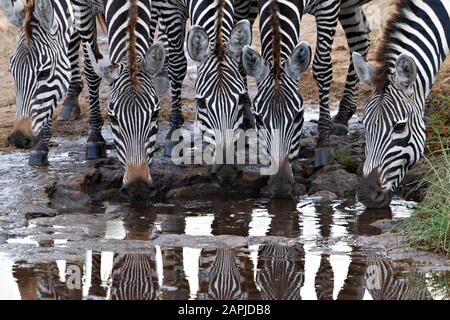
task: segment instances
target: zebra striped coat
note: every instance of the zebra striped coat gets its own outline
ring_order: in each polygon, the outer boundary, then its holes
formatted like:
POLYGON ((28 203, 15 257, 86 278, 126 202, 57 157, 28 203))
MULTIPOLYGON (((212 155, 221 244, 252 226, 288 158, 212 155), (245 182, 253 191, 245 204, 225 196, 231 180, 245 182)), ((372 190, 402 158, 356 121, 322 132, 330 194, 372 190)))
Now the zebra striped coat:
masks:
POLYGON ((93 48, 88 48, 89 57, 97 73, 109 81, 111 88, 108 104, 108 114, 110 118, 114 141, 118 152, 118 157, 125 169, 121 191, 125 195, 135 199, 148 199, 156 194, 150 171, 150 166, 153 155, 158 127, 158 115, 160 108, 160 100, 153 84, 153 77, 160 71, 165 59, 165 50, 161 43, 153 43, 151 8, 151 0, 107 0, 103 2, 109 43, 109 57, 102 57, 100 53, 93 48))
POLYGON ((377 54, 377 67, 367 63, 358 53, 352 56, 360 79, 374 87, 374 91, 364 110, 363 119, 366 135, 366 158, 363 170, 363 176, 358 187, 358 198, 368 207, 384 207, 389 205, 393 191, 399 187, 404 179, 409 168, 415 164, 423 155, 425 147, 426 133, 424 118, 426 100, 436 79, 438 72, 449 52, 450 36, 450 2, 445 0, 401 0, 397 4, 395 13, 389 21, 377 54))
MULTIPOLYGON (((209 142, 218 145, 232 144, 233 137, 226 136, 225 131, 232 132, 242 124, 244 111, 242 105, 248 98, 245 81, 240 65, 240 57, 243 46, 251 43, 251 29, 249 24, 240 20, 249 17, 255 18, 255 11, 252 6, 257 1, 239 0, 179 0, 160 1, 153 1, 153 5, 157 7, 160 17, 160 29, 166 41, 168 57, 167 65, 171 88, 172 99, 171 108, 171 130, 167 137, 169 141, 174 130, 181 127, 183 120, 181 113, 181 85, 187 71, 187 62, 184 52, 185 28, 187 18, 193 27, 187 37, 187 52, 197 64, 198 77, 195 85, 196 89, 197 119, 202 130, 209 132, 212 138, 209 142), (200 51, 194 40, 200 36, 202 47, 200 51), (202 53, 196 55, 196 50, 202 53)), ((165 155, 171 155, 169 150, 165 155)))

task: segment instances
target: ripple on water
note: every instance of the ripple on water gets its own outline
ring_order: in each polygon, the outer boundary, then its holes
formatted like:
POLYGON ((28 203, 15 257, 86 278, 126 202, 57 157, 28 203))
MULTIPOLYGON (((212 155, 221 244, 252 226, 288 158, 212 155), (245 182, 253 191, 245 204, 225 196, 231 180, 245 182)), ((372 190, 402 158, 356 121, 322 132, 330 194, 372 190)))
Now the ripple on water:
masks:
POLYGON ((29 246, 22 253, 29 254, 30 262, 19 255, 21 251, 0 254, 0 279, 5 289, 1 292, 5 297, 20 298, 112 299, 140 298, 185 299, 216 299, 220 298, 279 299, 359 299, 402 298, 401 293, 415 294, 412 298, 428 298, 443 299, 448 292, 449 272, 419 273, 403 268, 382 257, 367 260, 368 252, 356 246, 354 240, 356 234, 376 234, 375 227, 369 225, 374 221, 386 218, 395 220, 411 215, 411 204, 395 198, 391 210, 364 211, 359 205, 350 202, 316 203, 304 198, 298 202, 286 200, 263 201, 259 200, 229 201, 223 203, 197 202, 143 207, 103 203, 104 214, 88 215, 62 215, 54 217, 34 219, 22 236, 9 239, 3 249, 8 252, 8 246, 20 247, 29 246), (389 270, 383 276, 394 279, 391 287, 378 289, 376 278, 382 270, 389 270), (232 292, 214 286, 224 277, 234 282, 236 290, 232 292), (138 272, 137 283, 131 291, 126 286, 133 272, 138 272), (68 279, 78 271, 80 282, 74 287, 68 279), (43 258, 48 252, 53 252, 52 259, 43 258), (46 237, 39 236, 41 230, 46 230, 46 237), (144 292, 138 288, 151 288, 144 292), (412 291, 411 286, 421 288, 412 291))

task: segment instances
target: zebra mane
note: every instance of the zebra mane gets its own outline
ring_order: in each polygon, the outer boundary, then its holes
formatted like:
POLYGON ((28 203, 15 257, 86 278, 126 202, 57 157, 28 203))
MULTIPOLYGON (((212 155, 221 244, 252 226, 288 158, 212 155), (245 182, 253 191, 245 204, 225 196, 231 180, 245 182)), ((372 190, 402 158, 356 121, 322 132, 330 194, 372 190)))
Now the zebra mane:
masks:
POLYGON ((225 51, 222 36, 223 21, 224 17, 225 0, 219 0, 218 13, 218 19, 216 32, 215 47, 215 54, 220 58, 224 57, 225 51))
POLYGON ((275 93, 279 92, 281 77, 281 46, 282 38, 280 30, 279 11, 277 0, 271 0, 270 7, 270 22, 272 34, 272 49, 274 69, 275 89, 275 93))
POLYGON ((381 93, 389 83, 389 79, 390 73, 395 64, 390 56, 391 50, 391 44, 395 41, 393 36, 399 30, 398 26, 406 20, 405 15, 405 11, 411 7, 412 0, 398 0, 395 6, 394 12, 388 20, 386 27, 384 28, 380 44, 375 55, 375 61, 377 69, 375 73, 374 85, 376 92, 381 93))
POLYGON ((134 88, 139 88, 139 81, 137 76, 139 68, 137 56, 136 45, 136 36, 135 31, 137 23, 138 17, 138 5, 137 0, 130 0, 130 8, 128 30, 129 37, 128 58, 128 64, 131 77, 131 83, 134 88))
POLYGON ((25 14, 24 22, 23 27, 25 43, 25 48, 30 48, 31 36, 32 34, 31 25, 35 4, 34 0, 27 0, 25 6, 24 14, 25 14))

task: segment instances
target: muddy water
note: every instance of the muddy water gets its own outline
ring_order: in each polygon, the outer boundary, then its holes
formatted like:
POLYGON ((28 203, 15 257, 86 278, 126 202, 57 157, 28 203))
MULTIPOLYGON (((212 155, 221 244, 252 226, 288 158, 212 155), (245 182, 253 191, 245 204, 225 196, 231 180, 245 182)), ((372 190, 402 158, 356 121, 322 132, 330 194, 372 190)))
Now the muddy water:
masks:
MULTIPOLYGON (((396 198, 390 210, 366 211, 352 200, 321 203, 316 199, 304 197, 294 200, 249 199, 193 200, 178 202, 153 203, 145 206, 104 202, 72 209, 70 214, 51 208, 46 190, 49 185, 78 179, 81 171, 91 168, 93 164, 84 159, 84 139, 57 138, 49 156, 51 167, 42 169, 27 167, 28 154, 16 151, 0 153, 0 299, 437 299, 448 298, 450 273, 445 271, 419 272, 407 261, 396 263, 384 258, 385 253, 358 244, 358 235, 380 235, 383 224, 393 225, 411 214, 411 203, 396 198)), ((108 150, 109 156, 114 157, 114 150, 108 150)), ((108 142, 111 137, 105 132, 108 142)))
POLYGON ((419 299, 443 298, 432 279, 449 279, 450 274, 442 272, 416 273, 410 269, 398 268, 380 255, 374 256, 369 248, 360 248, 354 240, 356 234, 379 234, 381 229, 371 226, 372 222, 382 219, 396 220, 411 215, 406 203, 397 199, 391 210, 366 211, 350 202, 316 203, 312 199, 304 198, 298 201, 276 200, 229 200, 225 202, 194 201, 182 204, 176 203, 156 204, 144 207, 106 203, 92 214, 75 214, 33 219, 21 233, 27 236, 8 238, 0 256, 0 298, 23 299, 274 299, 359 299, 400 298, 419 299), (379 267, 381 280, 371 281, 371 272, 379 267))

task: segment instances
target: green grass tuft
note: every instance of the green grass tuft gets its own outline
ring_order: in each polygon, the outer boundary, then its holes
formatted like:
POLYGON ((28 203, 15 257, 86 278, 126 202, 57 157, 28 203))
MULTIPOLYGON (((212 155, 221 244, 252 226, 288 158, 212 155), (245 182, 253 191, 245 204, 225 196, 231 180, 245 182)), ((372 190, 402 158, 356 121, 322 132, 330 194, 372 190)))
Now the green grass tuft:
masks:
POLYGON ((338 163, 339 163, 343 166, 345 170, 351 173, 357 173, 359 168, 360 162, 354 159, 352 159, 346 150, 338 150, 336 155, 336 159, 338 163))
POLYGON ((407 242, 412 246, 418 247, 425 250, 437 252, 449 256, 450 252, 450 147, 439 138, 439 132, 435 133, 440 140, 441 148, 438 155, 432 156, 432 158, 427 158, 430 168, 429 172, 424 177, 420 184, 428 184, 429 186, 423 201, 415 208, 415 212, 405 227, 407 238, 407 242))

